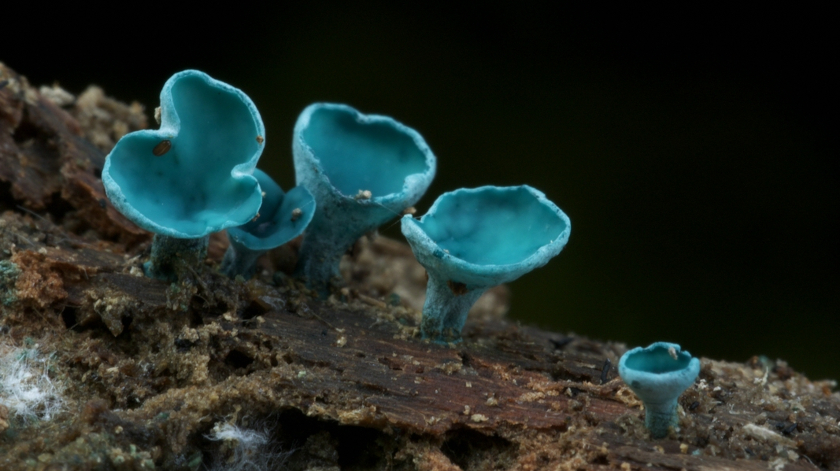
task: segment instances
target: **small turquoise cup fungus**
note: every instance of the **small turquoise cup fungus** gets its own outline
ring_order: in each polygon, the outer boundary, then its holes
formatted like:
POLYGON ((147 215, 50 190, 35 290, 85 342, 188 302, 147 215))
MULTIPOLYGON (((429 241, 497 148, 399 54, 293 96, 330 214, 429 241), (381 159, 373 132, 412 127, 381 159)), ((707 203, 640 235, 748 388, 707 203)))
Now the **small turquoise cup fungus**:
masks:
POLYGON ((528 185, 512 187, 486 186, 474 189, 462 189, 441 195, 423 217, 417 220, 407 214, 401 219, 402 229, 418 261, 427 269, 428 281, 421 325, 422 336, 438 343, 459 341, 470 308, 483 292, 494 286, 512 281, 545 264, 562 250, 569 238, 571 227, 569 218, 541 192, 528 185))
POLYGON ((645 405, 645 424, 653 438, 662 438, 667 436, 669 427, 678 425, 677 402, 680 395, 693 384, 699 373, 701 363, 686 351, 682 351, 680 345, 666 342, 656 342, 645 348, 637 347, 626 352, 620 359, 618 369, 623 380, 645 405))
POLYGON ((300 235, 309 224, 315 211, 315 199, 305 187, 295 187, 286 194, 277 183, 261 170, 256 169, 253 174, 257 179, 263 194, 263 203, 260 208, 258 217, 244 225, 227 229, 227 233, 230 243, 222 262, 221 271, 231 278, 240 275, 247 279, 254 275, 257 258, 267 251, 280 246, 300 235))
POLYGON ((305 232, 296 270, 296 276, 303 277, 309 287, 326 297, 335 280, 340 281, 339 266, 341 258, 358 238, 397 216, 420 199, 433 179, 436 169, 436 159, 421 135, 414 130, 388 117, 375 115, 365 115, 346 105, 318 103, 308 106, 299 117, 294 128, 293 149, 297 185, 306 187, 316 199, 317 207, 313 219, 305 232))
POLYGON ((210 233, 245 224, 256 216, 262 201, 259 184, 252 174, 264 147, 264 126, 256 107, 244 92, 195 70, 187 70, 175 74, 165 83, 160 96, 160 129, 133 132, 120 139, 107 158, 102 173, 102 179, 108 198, 120 212, 142 228, 155 233, 150 260, 145 266, 147 276, 172 281, 177 279, 184 266, 200 264, 206 256, 207 239, 210 233))

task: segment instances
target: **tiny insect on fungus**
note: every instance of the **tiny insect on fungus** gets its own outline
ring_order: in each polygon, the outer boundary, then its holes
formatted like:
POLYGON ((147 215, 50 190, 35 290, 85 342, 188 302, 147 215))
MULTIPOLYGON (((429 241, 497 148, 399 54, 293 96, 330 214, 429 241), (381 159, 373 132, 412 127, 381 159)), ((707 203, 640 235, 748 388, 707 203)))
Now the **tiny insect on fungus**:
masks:
POLYGON ((162 140, 152 149, 152 153, 156 156, 161 156, 165 154, 171 150, 172 144, 170 140, 162 140))

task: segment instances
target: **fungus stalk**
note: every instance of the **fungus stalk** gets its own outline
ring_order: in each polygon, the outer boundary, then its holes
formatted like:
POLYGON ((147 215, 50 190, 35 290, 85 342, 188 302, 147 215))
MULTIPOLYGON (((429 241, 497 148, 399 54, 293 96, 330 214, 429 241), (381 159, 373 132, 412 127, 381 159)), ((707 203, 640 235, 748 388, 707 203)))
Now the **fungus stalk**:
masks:
POLYGON ((256 261, 266 252, 262 250, 252 250, 241 244, 231 241, 225 253, 221 264, 220 271, 230 278, 234 278, 238 275, 248 279, 252 277, 256 269, 256 261))
POLYGON ((669 427, 675 427, 678 425, 677 402, 677 398, 660 403, 652 402, 645 402, 645 426, 650 432, 652 438, 662 438, 667 436, 669 427))
POLYGON ((152 242, 150 260, 144 263, 144 273, 148 277, 170 281, 175 281, 192 267, 198 266, 206 259, 209 236, 194 238, 178 238, 155 233, 152 242))
POLYGON ((458 342, 461 337, 461 331, 464 325, 471 307, 487 289, 486 287, 468 290, 464 284, 445 280, 438 276, 433 276, 430 272, 426 292, 426 300, 424 304, 421 325, 421 331, 424 338, 429 338, 439 342, 458 342))
POLYGON ((303 279, 308 287, 317 291, 322 298, 328 297, 332 287, 340 286, 343 280, 338 269, 342 258, 346 252, 364 232, 350 235, 345 231, 335 230, 341 228, 328 227, 313 224, 312 236, 306 235, 299 251, 295 276, 303 279), (317 229, 317 236, 313 235, 317 229))

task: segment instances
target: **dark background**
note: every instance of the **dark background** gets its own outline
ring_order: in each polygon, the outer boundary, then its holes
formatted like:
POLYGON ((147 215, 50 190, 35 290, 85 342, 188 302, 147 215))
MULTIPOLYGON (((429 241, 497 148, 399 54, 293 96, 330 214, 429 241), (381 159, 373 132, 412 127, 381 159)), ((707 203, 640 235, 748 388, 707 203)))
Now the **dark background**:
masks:
MULTIPOLYGON (((286 189, 295 183, 291 161, 291 131, 298 113, 311 101, 347 102, 362 111, 389 115, 421 132, 439 159, 437 178, 418 207, 421 215, 440 193, 465 186, 529 184, 541 190, 571 217, 573 229, 567 248, 547 266, 513 283, 511 316, 523 322, 636 346, 659 340, 676 341, 694 354, 743 362, 756 353, 783 359, 814 378, 840 378, 840 308, 838 301, 838 170, 834 90, 838 79, 827 71, 837 62, 836 35, 829 35, 828 11, 788 11, 632 10, 576 11, 517 6, 433 7, 416 4, 310 4, 265 10, 231 3, 222 10, 177 11, 167 7, 140 4, 130 13, 82 10, 30 12, 5 25, 0 59, 38 85, 56 81, 75 94, 93 82, 123 101, 140 100, 151 116, 162 84, 175 71, 196 67, 247 92, 259 108, 267 129, 267 149, 260 162, 286 189)), ((397 225, 384 232, 399 238, 397 225)))

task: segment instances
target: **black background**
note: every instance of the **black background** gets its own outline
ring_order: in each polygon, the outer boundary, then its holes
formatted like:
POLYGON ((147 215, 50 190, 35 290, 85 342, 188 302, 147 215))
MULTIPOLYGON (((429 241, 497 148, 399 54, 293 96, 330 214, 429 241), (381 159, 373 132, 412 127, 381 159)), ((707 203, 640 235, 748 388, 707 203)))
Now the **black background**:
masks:
MULTIPOLYGON (((659 340, 679 342, 694 354, 743 362, 756 353, 783 359, 815 378, 840 378, 840 310, 838 304, 838 171, 834 93, 838 79, 828 71, 837 61, 836 35, 829 34, 828 11, 749 11, 673 9, 577 11, 526 6, 436 7, 412 3, 317 4, 264 8, 233 4, 187 11, 138 2, 131 11, 30 9, 22 14, 4 14, 0 60, 38 84, 57 82, 75 94, 94 82, 122 101, 139 100, 151 116, 162 84, 173 72, 194 67, 246 91, 259 108, 267 129, 267 147, 260 163, 286 189, 295 183, 291 162, 291 131, 298 113, 312 101, 346 102, 364 112, 387 114, 421 132, 439 159, 437 178, 418 207, 421 215, 440 193, 462 187, 529 184, 541 190, 570 216, 573 230, 569 244, 553 262, 513 283, 511 316, 524 322, 636 346, 659 340)), ((383 232, 399 238, 397 225, 383 232)))

